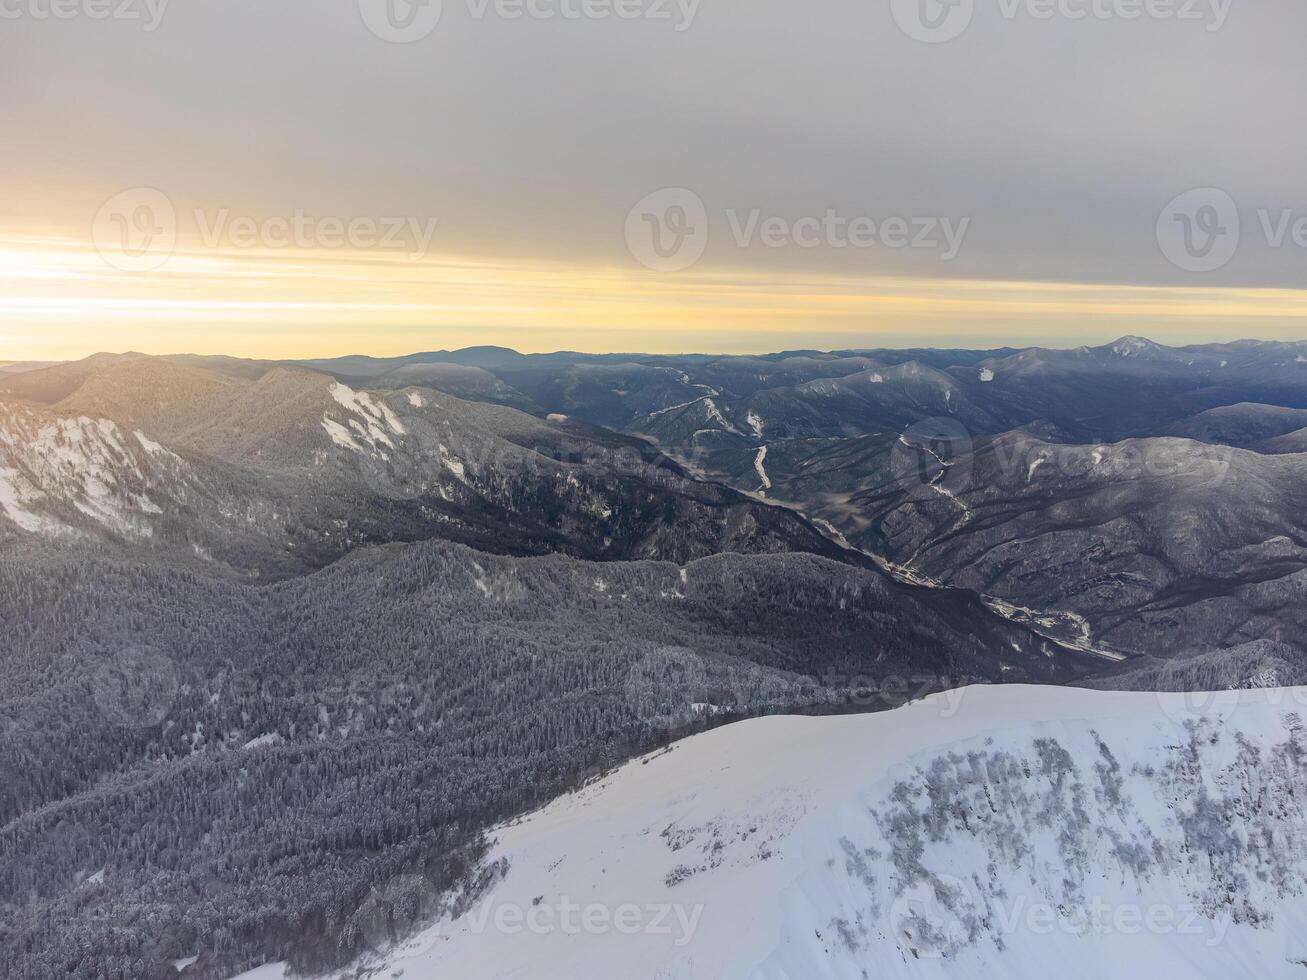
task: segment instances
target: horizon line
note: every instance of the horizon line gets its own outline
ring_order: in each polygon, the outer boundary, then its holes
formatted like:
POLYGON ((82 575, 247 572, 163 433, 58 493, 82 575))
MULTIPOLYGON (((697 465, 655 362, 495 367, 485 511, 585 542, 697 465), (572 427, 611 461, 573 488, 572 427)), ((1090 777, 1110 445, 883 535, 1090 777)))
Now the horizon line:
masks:
POLYGON ((752 353, 693 350, 669 353, 628 350, 603 352, 564 348, 546 351, 524 352, 512 347, 495 344, 472 345, 454 348, 430 348, 392 355, 357 352, 338 355, 282 357, 266 357, 229 353, 199 353, 192 351, 151 352, 133 349, 123 350, 98 349, 79 357, 62 359, 30 358, 0 359, 0 367, 29 364, 53 367, 79 363, 99 357, 122 357, 220 359, 225 358, 259 364, 309 364, 360 359, 379 361, 400 361, 428 355, 455 355, 478 351, 496 351, 524 358, 571 356, 609 359, 627 357, 670 359, 677 358, 767 358, 808 354, 869 354, 877 352, 934 351, 955 351, 973 353, 1023 352, 1036 350, 1062 352, 1108 348, 1123 342, 1141 341, 1162 349, 1180 351, 1197 348, 1229 347, 1254 344, 1307 345, 1307 339, 1271 339, 1249 336, 1227 341, 1196 342, 1184 344, 1166 344, 1141 334, 1126 334, 1099 344, 1081 344, 1065 347, 1037 344, 970 347, 953 345, 933 346, 927 345, 859 347, 804 347, 769 350, 752 353))

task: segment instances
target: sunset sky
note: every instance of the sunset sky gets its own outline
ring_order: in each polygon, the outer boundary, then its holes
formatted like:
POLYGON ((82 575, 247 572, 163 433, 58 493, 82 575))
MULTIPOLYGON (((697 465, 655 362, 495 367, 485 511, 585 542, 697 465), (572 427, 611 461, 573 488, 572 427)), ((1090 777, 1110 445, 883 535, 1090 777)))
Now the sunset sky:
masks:
POLYGON ((1298 0, 1202 1, 1199 18, 1035 17, 1022 5, 979 4, 959 37, 925 43, 901 27, 899 0, 834 0, 816 5, 776 0, 631 0, 630 17, 573 17, 578 0, 541 0, 521 18, 502 2, 445 0, 426 34, 387 40, 373 0, 132 4, 139 20, 41 17, 48 3, 23 0, 0 23, 0 360, 76 358, 103 349, 293 357, 499 344, 523 350, 765 351, 801 347, 1070 345, 1138 332, 1165 342, 1307 338, 1307 208, 1307 131, 1294 108, 1306 86, 1307 7, 1298 0), (1172 201, 1195 188, 1214 188, 1222 232, 1238 223, 1238 246, 1209 272, 1178 266, 1158 235, 1172 201), (648 200, 674 242, 692 249, 669 262, 648 261, 648 200), (875 241, 848 241, 856 221, 875 241))

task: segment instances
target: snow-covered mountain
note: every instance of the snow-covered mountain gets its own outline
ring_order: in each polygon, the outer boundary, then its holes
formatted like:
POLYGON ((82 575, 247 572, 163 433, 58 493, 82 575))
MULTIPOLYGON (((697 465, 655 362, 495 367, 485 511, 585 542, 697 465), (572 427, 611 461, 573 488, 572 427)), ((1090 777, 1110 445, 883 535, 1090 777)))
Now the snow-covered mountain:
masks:
MULTIPOLYGON (((375 921, 376 949, 363 974, 410 980, 609 977, 656 980, 781 980, 882 977, 1300 977, 1307 960, 1307 811, 1301 789, 1307 769, 1306 689, 1254 690, 1213 696, 1097 693, 1070 689, 972 687, 934 696, 897 711, 865 716, 769 718, 740 723, 679 742, 497 831, 478 890, 446 901, 435 925, 393 946, 375 921)), ((283 980, 284 967, 270 964, 240 980, 283 980)))
POLYGON ((1284 455, 1307 438, 1307 347, 1257 344, 1175 349, 1129 338, 1079 351, 795 351, 761 357, 529 355, 494 349, 304 364, 118 354, 0 376, 0 906, 0 977, 37 980, 223 980, 263 962, 289 962, 301 977, 354 962, 419 980, 450 976, 853 977, 898 973, 1101 974, 1122 961, 1171 972, 1272 975, 1301 960, 1293 946, 1302 846, 1298 722, 1281 710, 1294 694, 1186 729, 1153 697, 981 690, 879 718, 742 722, 763 715, 878 709, 961 684, 1064 684, 1137 691, 1283 687, 1307 682, 1301 594, 1307 581, 1307 455, 1284 455), (499 833, 487 858, 483 834, 628 759, 729 721, 741 723, 630 768, 499 833), (579 895, 624 918, 594 932, 537 935, 512 914, 569 915, 579 895), (1191 945, 1177 918, 1221 936, 1216 952, 1191 945), (1126 919, 1141 906, 1156 928, 1141 940, 1126 919), (433 921, 444 924, 402 952, 392 945, 433 921), (1109 931, 1070 927, 1108 914, 1109 931))
POLYGON ((72 530, 85 537, 149 546, 152 559, 177 558, 262 577, 312 570, 366 544, 443 538, 510 553, 572 553, 605 558, 693 559, 724 551, 838 553, 825 536, 789 510, 765 507, 737 492, 687 479, 680 469, 642 442, 590 427, 543 420, 505 406, 468 402, 429 388, 363 389, 302 368, 271 367, 254 380, 142 355, 105 356, 19 376, 25 386, 0 397, 0 536, 28 542, 72 530))
POLYGON ((165 512, 159 501, 184 494, 194 474, 182 460, 137 430, 129 430, 109 419, 80 416, 56 416, 0 403, 0 513, 19 528, 30 533, 53 534, 91 525, 113 531, 130 538, 147 538, 153 535, 152 518, 165 512))
POLYGON ((1097 640, 1115 649, 1159 656, 1193 650, 1228 648, 1263 638, 1296 645, 1306 558, 1301 523, 1307 500, 1307 469, 1301 456, 1276 456, 1173 437, 1071 446, 1017 431, 968 444, 929 493, 903 478, 892 457, 875 475, 864 465, 865 484, 842 499, 868 530, 851 540, 956 587, 971 588, 1025 607, 1068 610, 1085 618, 1097 640))
POLYGON ((933 580, 991 595, 1010 605, 1076 623, 1075 634, 1096 647, 1134 656, 1165 656, 1227 649, 1262 640, 1296 646, 1304 576, 1299 501, 1307 470, 1307 344, 1253 341, 1171 348, 1134 335, 1099 346, 1072 349, 792 351, 763 356, 621 355, 622 371, 611 357, 570 353, 505 358, 502 352, 423 355, 477 366, 530 396, 541 412, 621 429, 654 444, 696 475, 798 510, 851 545, 906 570, 911 581, 933 580), (633 362, 650 376, 680 377, 679 389, 635 386, 633 362), (568 381, 584 374, 584 389, 568 381))

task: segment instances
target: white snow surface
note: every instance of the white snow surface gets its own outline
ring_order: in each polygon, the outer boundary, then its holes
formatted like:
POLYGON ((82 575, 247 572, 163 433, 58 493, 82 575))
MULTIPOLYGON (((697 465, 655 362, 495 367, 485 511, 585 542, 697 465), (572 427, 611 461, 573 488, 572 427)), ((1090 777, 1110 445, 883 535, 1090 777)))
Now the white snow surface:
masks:
POLYGON ((261 735, 244 743, 242 747, 245 750, 253 750, 280 744, 283 740, 281 734, 273 732, 261 735))
POLYGON ((358 392, 339 382, 331 384, 330 392, 335 402, 349 413, 344 424, 325 415, 321 424, 335 445, 360 453, 371 452, 385 456, 385 450, 394 450, 396 446, 392 437, 407 435, 407 430, 393 410, 382 400, 373 398, 368 392, 358 392))
POLYGON ((708 421, 717 423, 727 431, 740 434, 738 429, 728 420, 724 417, 711 397, 705 397, 702 401, 707 414, 708 421))
POLYGON ((761 482, 760 489, 763 491, 771 489, 772 483, 765 469, 765 462, 768 450, 768 446, 762 446, 757 451, 754 462, 754 468, 761 482))
MULTIPOLYGON (((722 727, 640 760, 495 832, 491 858, 508 863, 506 875, 458 918, 441 922, 368 964, 364 975, 421 980, 622 978, 626 980, 860 980, 864 978, 1284 978, 1302 976, 1307 943, 1307 804, 1301 792, 1307 734, 1299 718, 1307 689, 1243 692, 1212 696, 1101 693, 1064 688, 966 687, 894 711, 858 716, 766 718, 722 727)), ((270 964, 239 980, 283 980, 283 968, 270 964)))
MULTIPOLYGON (((436 459, 444 470, 460 481, 467 480, 467 466, 443 444, 436 444, 434 454, 416 423, 430 420, 432 414, 412 416, 409 421, 416 426, 412 432, 381 394, 355 390, 336 381, 329 389, 333 400, 343 413, 332 407, 320 423, 333 444, 353 453, 390 464, 389 476, 397 487, 429 489, 430 459, 436 459)), ((405 400, 410 407, 421 411, 433 407, 429 398, 417 392, 409 392, 405 400)))
POLYGON ((129 436, 113 421, 36 412, 17 406, 0 406, 0 513, 25 531, 46 536, 70 530, 66 520, 73 511, 115 533, 138 538, 150 537, 154 530, 147 519, 163 510, 149 494, 174 489, 187 469, 180 459, 138 431, 129 436), (64 520, 54 515, 62 510, 64 520))

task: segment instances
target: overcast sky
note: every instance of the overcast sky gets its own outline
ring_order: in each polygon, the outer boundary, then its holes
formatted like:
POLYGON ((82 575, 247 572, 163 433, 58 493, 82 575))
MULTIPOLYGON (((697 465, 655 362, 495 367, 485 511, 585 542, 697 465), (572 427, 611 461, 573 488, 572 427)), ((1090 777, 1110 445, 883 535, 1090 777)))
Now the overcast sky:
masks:
MULTIPOLYGON (((796 274, 1187 287, 1303 287, 1307 282, 1307 243, 1295 244, 1291 223, 1279 248, 1268 245, 1262 219, 1307 218, 1307 134, 1301 104, 1307 85, 1307 5, 1299 0, 983 0, 949 9, 937 0, 698 0, 533 0, 538 17, 508 0, 444 0, 433 27, 433 8, 382 0, 147 0, 70 0, 71 19, 44 17, 52 0, 0 0, 0 113, 6 145, 0 157, 0 231, 84 240, 103 202, 127 188, 156 187, 177 207, 182 242, 196 238, 194 209, 214 214, 438 219, 434 251, 481 260, 644 270, 631 252, 628 217, 635 203, 658 188, 688 188, 704 205, 709 233, 694 273, 722 269, 771 276, 796 274), (1175 196, 1198 187, 1218 188, 1232 199, 1241 228, 1239 248, 1215 269, 1196 272, 1170 261, 1158 240, 1159 215, 1175 196), (901 219, 936 222, 936 247, 841 246, 841 221, 901 219), (798 244, 793 221, 834 215, 831 225, 798 244), (780 219, 773 248, 747 229, 751 217, 780 219), (138 20, 92 18, 98 2, 140 15, 138 20), (627 16, 589 17, 619 5, 627 16)), ((0 335, 31 334, 39 320, 12 312, 0 335)), ((1295 315, 1275 325, 1301 334, 1305 318, 1295 315)), ((1235 334, 1259 333, 1245 320, 1229 326, 1235 334)))

